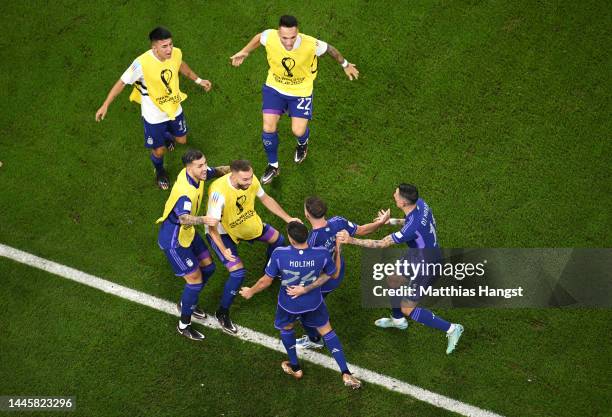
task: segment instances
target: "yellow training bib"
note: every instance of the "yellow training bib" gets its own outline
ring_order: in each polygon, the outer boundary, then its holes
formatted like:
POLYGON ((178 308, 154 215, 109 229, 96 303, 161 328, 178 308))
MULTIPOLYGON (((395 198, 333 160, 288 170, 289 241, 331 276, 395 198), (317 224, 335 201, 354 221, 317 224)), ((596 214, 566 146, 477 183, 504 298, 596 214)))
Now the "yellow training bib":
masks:
MULTIPOLYGON (((177 180, 173 186, 169 197, 165 205, 164 212, 162 216, 155 223, 160 223, 164 221, 172 211, 178 200, 182 196, 187 196, 191 202, 191 208, 190 215, 196 216, 200 206, 204 192, 204 181, 200 181, 197 188, 192 185, 187 178, 185 167, 178 175, 177 180)), ((192 224, 191 226, 181 225, 179 231, 178 241, 181 246, 186 248, 190 246, 195 236, 195 228, 192 224)))
MULTIPOLYGON (((182 61, 182 51, 178 48, 173 48, 171 57, 163 62, 158 60, 151 51, 147 51, 137 58, 142 66, 144 78, 149 97, 160 110, 166 113, 171 120, 175 120, 175 115, 181 102, 187 98, 187 95, 181 92, 179 88, 179 74, 182 61)), ((141 103, 141 93, 136 84, 129 98, 133 102, 141 103)))
POLYGON ((231 174, 226 175, 214 181, 209 188, 209 206, 214 206, 221 194, 224 198, 224 204, 222 212, 221 223, 223 227, 233 241, 237 243, 241 240, 250 240, 259 237, 263 230, 263 223, 260 217, 255 211, 255 200, 257 197, 257 192, 260 188, 260 184, 257 178, 253 176, 253 182, 247 190, 240 190, 233 187, 230 182, 229 178, 231 174))
POLYGON ((299 47, 295 50, 289 51, 285 49, 280 40, 277 30, 269 30, 265 46, 267 54, 267 59, 270 67, 268 73, 266 84, 271 87, 275 87, 280 90, 292 95, 302 97, 306 97, 312 94, 313 86, 313 82, 317 75, 318 60, 316 54, 316 39, 300 33, 301 41, 299 47))

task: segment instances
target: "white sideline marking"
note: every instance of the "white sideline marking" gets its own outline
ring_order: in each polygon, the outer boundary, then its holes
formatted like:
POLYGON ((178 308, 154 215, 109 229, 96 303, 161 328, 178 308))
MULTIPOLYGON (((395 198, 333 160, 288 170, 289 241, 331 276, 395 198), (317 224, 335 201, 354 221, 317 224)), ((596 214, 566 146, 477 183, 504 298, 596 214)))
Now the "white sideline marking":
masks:
MULTIPOLYGON (((100 290, 178 317, 175 303, 164 300, 117 284, 52 261, 47 260, 5 245, 0 244, 0 255, 26 265, 37 268, 100 290)), ((349 364, 352 372, 363 381, 378 385, 395 392, 407 395, 430 404, 465 416, 476 417, 503 417, 498 414, 462 402, 418 387, 355 365, 349 364)), ((239 331, 236 337, 258 344, 285 354, 287 354, 279 339, 258 332, 242 326, 237 326, 239 331)), ((302 349, 300 357, 304 360, 338 372, 336 362, 330 357, 310 350, 302 349)), ((219 325, 212 317, 205 320, 193 320, 208 327, 221 330, 219 325)))

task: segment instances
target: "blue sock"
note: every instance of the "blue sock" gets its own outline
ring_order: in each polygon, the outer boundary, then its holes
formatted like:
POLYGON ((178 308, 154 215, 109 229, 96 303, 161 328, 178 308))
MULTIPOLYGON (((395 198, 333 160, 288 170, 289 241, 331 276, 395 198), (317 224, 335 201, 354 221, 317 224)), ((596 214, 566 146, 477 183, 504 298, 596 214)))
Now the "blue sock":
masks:
POLYGON ((285 240, 282 234, 279 233, 279 236, 275 243, 269 243, 266 254, 267 255, 267 259, 269 259, 273 251, 277 248, 285 245, 285 240))
POLYGON ((280 333, 281 340, 287 352, 289 359, 290 364, 294 366, 298 366, 298 361, 296 349, 296 338, 294 329, 288 330, 282 329, 280 333))
POLYGON ((238 292, 246 275, 246 269, 242 268, 231 272, 228 279, 225 284, 221 302, 221 307, 226 310, 228 310, 232 304, 234 299, 238 292))
POLYGON ((319 333, 316 328, 303 325, 304 329, 306 333, 311 341, 316 342, 320 341, 321 337, 319 333))
POLYGON ((279 143, 278 132, 271 133, 263 132, 262 135, 262 140, 265 151, 268 159, 268 163, 271 164, 278 163, 278 147, 279 143))
POLYGON ((203 287, 203 283, 195 284, 190 284, 186 283, 182 294, 181 301, 182 305, 181 312, 181 322, 188 325, 191 321, 191 316, 193 309, 197 306, 199 295, 203 287))
POLYGON ((302 136, 296 137, 298 144, 303 145, 307 143, 310 135, 310 131, 309 127, 307 127, 305 132, 302 136))
POLYGON ((342 346, 341 342, 333 330, 332 331, 323 336, 325 344, 332 355, 336 361, 342 373, 349 373, 348 369, 342 346))
POLYGON ((447 332, 449 329, 451 324, 443 319, 435 316, 431 311, 424 308, 416 307, 412 312, 409 317, 413 320, 417 322, 421 323, 429 327, 435 328, 447 332))
POLYGON ((214 273, 216 269, 216 267, 214 263, 212 263, 204 267, 201 266, 200 269, 202 276, 202 281, 203 287, 207 283, 209 279, 214 273))
POLYGON ((163 156, 160 158, 155 157, 155 156, 152 152, 150 155, 150 159, 157 173, 163 172, 164 170, 163 163, 164 159, 163 156))
POLYGON ((401 308, 392 308, 391 311, 391 316, 396 319, 400 319, 404 317, 403 312, 402 314, 401 308))

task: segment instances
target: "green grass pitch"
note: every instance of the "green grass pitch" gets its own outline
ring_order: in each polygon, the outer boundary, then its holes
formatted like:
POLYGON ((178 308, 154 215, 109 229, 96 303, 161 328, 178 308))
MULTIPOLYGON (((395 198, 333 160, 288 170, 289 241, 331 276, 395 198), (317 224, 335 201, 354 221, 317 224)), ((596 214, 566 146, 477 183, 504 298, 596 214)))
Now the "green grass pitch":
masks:
MULTIPOLYGON (((459 0, 294 2, 103 1, 8 2, 1 7, 4 22, 0 112, 0 242, 168 300, 176 300, 182 288, 156 244, 156 221, 168 194, 155 188, 151 164, 144 149, 139 108, 128 101, 129 89, 114 101, 104 122, 95 124, 93 116, 118 76, 148 47, 147 33, 158 24, 169 27, 189 66, 214 84, 209 94, 183 78, 181 88, 190 96, 183 106, 190 129, 189 145, 203 150, 212 165, 228 164, 232 159, 249 158, 260 176, 266 163, 261 144, 260 91, 267 69, 262 47, 236 69, 228 61, 256 32, 275 26, 281 13, 296 14, 303 32, 334 44, 362 72, 352 83, 329 57, 322 57, 315 85, 311 143, 307 160, 298 167, 292 161, 294 142, 286 117, 279 126, 281 175, 266 189, 289 213, 302 217, 303 198, 316 193, 328 201, 329 211, 361 223, 370 221, 378 209, 393 207, 392 193, 399 182, 415 182, 437 218, 439 242, 445 247, 611 247, 612 161, 610 10, 608 2, 459 0)), ((305 379, 296 384, 279 370, 284 356, 208 329, 206 342, 196 345, 175 335, 175 318, 0 258, 0 395, 76 395, 77 416, 149 415, 214 416, 334 415, 444 416, 452 413, 369 384, 359 392, 349 392, 340 385, 339 374, 305 363, 305 379)), ((331 318, 350 362, 506 416, 609 416, 612 331, 610 310, 503 310, 463 309, 435 311, 441 316, 463 324, 467 330, 455 354, 445 356, 446 339, 438 332, 414 324, 407 332, 377 330, 372 323, 386 311, 360 308, 359 248, 346 249, 347 273, 343 286, 328 299, 331 318)), ((237 323, 273 336, 276 287, 250 301, 237 300, 231 316, 237 323)), ((263 267, 265 246, 244 244, 239 248, 249 271, 246 283, 254 283, 263 267)), ((202 295, 201 304, 207 312, 215 310, 227 274, 220 265, 202 295)), ((165 158, 172 177, 179 171, 182 147, 165 158)), ((263 219, 283 231, 282 222, 258 206, 263 219)))

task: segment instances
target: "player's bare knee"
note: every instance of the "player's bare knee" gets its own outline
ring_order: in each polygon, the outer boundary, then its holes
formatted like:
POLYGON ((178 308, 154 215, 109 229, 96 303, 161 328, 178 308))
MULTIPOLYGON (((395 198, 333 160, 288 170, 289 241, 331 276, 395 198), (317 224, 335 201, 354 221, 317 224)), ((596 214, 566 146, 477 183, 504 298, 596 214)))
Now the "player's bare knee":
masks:
POLYGON ((279 238, 280 234, 277 230, 275 230, 269 241, 269 242, 273 244, 277 242, 279 238))
POLYGON ((317 330, 321 336, 324 336, 333 330, 329 321, 324 325, 322 326, 317 328, 317 330))
POLYGON ((294 326, 294 324, 292 323, 287 325, 282 329, 287 330, 292 330, 294 326))
POLYGON ((292 126, 292 132, 294 136, 298 137, 302 137, 306 132, 306 126, 292 126))
POLYGON ((152 153, 156 158, 160 158, 163 157, 166 151, 166 148, 162 146, 163 147, 160 147, 152 149, 152 153))
POLYGON ((228 271, 231 272, 244 268, 244 266, 242 262, 239 263, 227 268, 228 271))
POLYGON ((401 306, 402 310, 402 314, 407 317, 411 315, 409 314, 412 314, 412 310, 416 309, 414 308, 416 307, 411 307, 404 305, 401 306))
POLYGON ((275 122, 272 123, 268 122, 264 122, 263 125, 263 131, 266 133, 272 133, 276 132, 277 128, 277 123, 275 122))
POLYGON ((205 267, 211 265, 213 262, 211 257, 207 257, 200 260, 199 264, 201 267, 205 267))
POLYGON ((200 269, 198 268, 193 272, 184 276, 185 279, 187 283, 192 284, 198 284, 202 283, 202 275, 200 269))
POLYGON ((186 144, 187 142, 187 136, 185 135, 183 136, 179 136, 175 137, 175 141, 180 144, 186 144))

